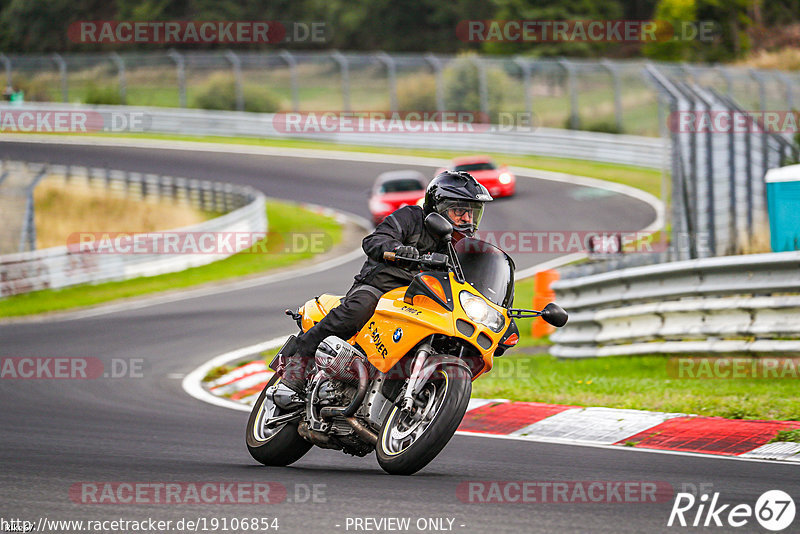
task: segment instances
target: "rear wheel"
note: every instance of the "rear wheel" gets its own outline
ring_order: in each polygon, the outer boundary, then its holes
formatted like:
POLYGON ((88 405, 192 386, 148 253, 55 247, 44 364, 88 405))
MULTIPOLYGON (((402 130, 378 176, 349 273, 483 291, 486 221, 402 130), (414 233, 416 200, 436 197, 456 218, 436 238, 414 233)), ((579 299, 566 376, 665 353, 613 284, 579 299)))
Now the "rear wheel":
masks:
POLYGON ((465 414, 471 393, 471 375, 461 367, 450 365, 437 370, 426 382, 415 401, 415 406, 410 412, 401 410, 397 405, 389 412, 381 430, 376 448, 378 462, 385 471, 391 474, 410 475, 421 469, 434 459, 450 440, 465 414))
POLYGON ((303 439, 297 432, 298 421, 286 423, 270 428, 266 426, 270 419, 286 414, 266 396, 267 389, 279 382, 280 378, 275 374, 255 402, 248 421, 246 431, 246 443, 251 456, 260 463, 270 466, 287 466, 298 460, 310 450, 312 444, 303 439))

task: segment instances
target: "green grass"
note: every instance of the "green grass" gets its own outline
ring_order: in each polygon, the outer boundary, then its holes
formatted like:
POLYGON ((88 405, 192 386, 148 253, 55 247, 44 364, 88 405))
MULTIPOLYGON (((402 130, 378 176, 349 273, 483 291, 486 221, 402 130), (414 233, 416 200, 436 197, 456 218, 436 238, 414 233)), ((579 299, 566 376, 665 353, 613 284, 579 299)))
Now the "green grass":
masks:
POLYGON ((493 370, 473 383, 473 396, 484 398, 504 398, 512 400, 590 406, 684 413, 740 419, 800 420, 800 399, 797 395, 797 381, 790 379, 677 379, 670 376, 667 366, 668 357, 659 356, 616 357, 572 360, 560 360, 552 356, 523 354, 516 349, 497 359, 493 370))
POLYGON ((778 442, 793 442, 800 443, 800 429, 796 429, 792 430, 787 430, 779 431, 776 435, 769 443, 778 442))
MULTIPOLYGON (((10 297, 0 300, 0 317, 22 316, 51 311, 59 311, 95 305, 122 298, 133 297, 163 291, 190 287, 200 284, 260 273, 268 270, 287 266, 314 256, 314 252, 308 250, 284 252, 283 245, 279 245, 279 239, 272 239, 266 246, 266 253, 241 253, 211 264, 179 272, 150 277, 143 277, 125 281, 71 287, 58 290, 44 290, 10 297)), ((311 232, 324 234, 326 245, 331 246, 341 241, 342 227, 331 218, 317 214, 288 203, 269 201, 267 207, 270 234, 311 232)), ((258 243, 253 248, 260 251, 264 246, 258 243)))

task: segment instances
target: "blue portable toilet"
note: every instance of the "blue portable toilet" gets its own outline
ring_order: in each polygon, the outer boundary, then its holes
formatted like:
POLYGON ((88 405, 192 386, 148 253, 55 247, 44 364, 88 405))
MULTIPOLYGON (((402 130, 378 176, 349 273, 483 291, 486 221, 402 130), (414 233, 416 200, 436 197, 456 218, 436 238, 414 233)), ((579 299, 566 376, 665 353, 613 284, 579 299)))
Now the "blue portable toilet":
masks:
POLYGON ((800 165, 792 165, 769 170, 765 176, 767 195, 767 200, 771 237, 771 247, 773 252, 800 250, 800 165))

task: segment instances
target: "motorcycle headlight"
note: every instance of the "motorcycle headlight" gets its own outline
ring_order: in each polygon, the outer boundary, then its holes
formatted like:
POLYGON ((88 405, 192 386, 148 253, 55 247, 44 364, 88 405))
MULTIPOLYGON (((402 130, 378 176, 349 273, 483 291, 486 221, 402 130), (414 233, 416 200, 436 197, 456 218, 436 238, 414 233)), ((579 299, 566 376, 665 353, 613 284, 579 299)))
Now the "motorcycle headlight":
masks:
POLYGON ((505 321, 501 314, 486 303, 484 299, 465 291, 461 291, 459 296, 460 302, 467 316, 472 320, 489 328, 498 334, 504 327, 505 321))

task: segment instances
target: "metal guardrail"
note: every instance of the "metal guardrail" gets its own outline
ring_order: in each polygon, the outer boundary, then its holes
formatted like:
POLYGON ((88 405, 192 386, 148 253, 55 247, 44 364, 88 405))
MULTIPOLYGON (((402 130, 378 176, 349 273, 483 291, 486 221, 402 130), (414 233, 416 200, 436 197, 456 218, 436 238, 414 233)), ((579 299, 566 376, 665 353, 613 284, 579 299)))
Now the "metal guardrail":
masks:
POLYGON ((625 269, 606 273, 559 281, 553 284, 559 304, 571 312, 569 323, 550 337, 554 344, 551 353, 559 357, 590 357, 616 355, 699 352, 800 352, 800 252, 779 253, 709 258, 625 269))
MULTIPOLYGON (((246 247, 233 239, 230 252, 221 249, 212 253, 182 254, 104 254, 80 252, 74 247, 63 246, 0 256, 0 298, 43 289, 56 289, 84 283, 95 283, 175 272, 210 263, 227 257, 246 247)), ((262 193, 251 188, 222 183, 94 168, 81 168, 50 165, 45 174, 49 176, 57 175, 68 181, 82 180, 92 185, 98 185, 146 200, 153 198, 171 198, 206 211, 224 212, 223 215, 199 224, 168 231, 177 234, 201 233, 240 232, 254 234, 267 233, 268 225, 265 205, 266 199, 262 193)))
MULTIPOLYGON (((89 106, 73 104, 27 103, 21 106, 0 104, 0 111, 28 112, 89 112, 86 130, 113 131, 113 124, 129 123, 132 116, 141 127, 133 131, 165 134, 199 136, 227 136, 285 138, 301 138, 355 145, 431 149, 471 152, 489 152, 573 158, 660 169, 664 163, 665 146, 663 140, 656 138, 548 128, 511 131, 483 131, 452 133, 383 132, 379 133, 344 132, 324 133, 287 133, 280 125, 276 128, 275 114, 168 108, 117 106, 89 106)), ((277 124, 285 122, 282 117, 277 124)))

